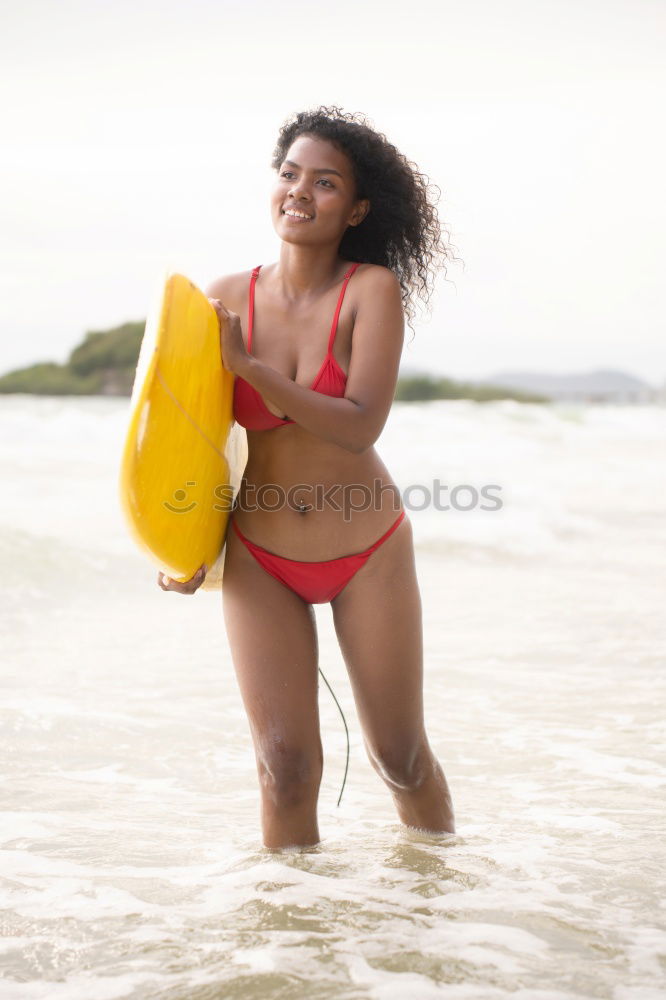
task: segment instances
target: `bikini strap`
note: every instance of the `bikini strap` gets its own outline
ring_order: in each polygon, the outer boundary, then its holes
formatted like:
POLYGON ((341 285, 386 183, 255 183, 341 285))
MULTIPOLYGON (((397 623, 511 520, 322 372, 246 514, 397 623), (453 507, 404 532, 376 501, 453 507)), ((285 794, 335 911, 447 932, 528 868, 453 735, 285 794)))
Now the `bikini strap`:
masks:
MULTIPOLYGON (((347 285, 351 277, 359 266, 361 262, 354 262, 350 267, 345 275, 342 288, 339 296, 335 313, 333 318, 328 345, 328 354, 331 353, 337 329, 339 315, 347 285)), ((248 343, 247 347, 248 353, 251 353, 253 329, 254 307, 255 288, 257 277, 262 265, 258 265, 252 271, 250 282, 249 298, 248 305, 248 343)))
POLYGON ((338 300, 336 309, 332 323, 329 339, 327 353, 331 354, 336 333, 339 315, 347 285, 349 280, 361 262, 354 262, 350 267, 346 273, 341 291, 338 300))
POLYGON ((248 340, 247 349, 248 353, 251 353, 253 327, 254 305, 254 295, 256 280, 262 265, 257 265, 252 271, 250 282, 248 309, 248 340))

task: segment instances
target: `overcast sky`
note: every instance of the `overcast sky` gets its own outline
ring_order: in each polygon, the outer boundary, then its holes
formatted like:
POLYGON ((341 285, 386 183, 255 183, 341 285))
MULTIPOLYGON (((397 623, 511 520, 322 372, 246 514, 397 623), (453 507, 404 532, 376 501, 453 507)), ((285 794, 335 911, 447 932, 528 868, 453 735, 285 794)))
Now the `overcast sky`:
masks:
POLYGON ((437 282, 430 316, 422 314, 415 339, 404 350, 403 367, 475 378, 506 368, 563 372, 613 366, 661 384, 666 378, 664 295, 666 212, 663 112, 666 93, 666 2, 659 0, 464 0, 303 3, 148 0, 27 0, 11 5, 4 0, 0 36, 0 82, 3 144, 0 159, 0 372, 40 360, 63 361, 86 332, 145 317, 160 276, 169 268, 182 271, 201 286, 220 274, 277 260, 279 245, 269 217, 270 159, 280 125, 293 112, 326 103, 365 113, 442 190, 439 212, 466 267, 454 264, 437 282))

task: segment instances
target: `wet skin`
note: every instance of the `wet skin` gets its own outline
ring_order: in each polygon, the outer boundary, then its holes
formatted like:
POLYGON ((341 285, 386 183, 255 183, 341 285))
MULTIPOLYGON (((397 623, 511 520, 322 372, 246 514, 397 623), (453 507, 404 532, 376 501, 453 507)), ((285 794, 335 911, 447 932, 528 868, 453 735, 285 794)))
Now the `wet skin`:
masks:
MULTIPOLYGON (((361 264, 348 282, 332 353, 347 375, 345 398, 331 398, 309 388, 325 357, 332 318, 349 261, 339 258, 339 243, 348 225, 360 225, 372 204, 357 197, 351 164, 345 153, 326 141, 299 135, 278 172, 270 203, 273 225, 281 241, 279 261, 262 267, 256 284, 252 356, 246 350, 250 271, 226 275, 211 283, 206 291, 220 317, 222 357, 226 367, 255 387, 272 413, 296 421, 269 431, 248 431, 249 456, 234 517, 241 531, 252 541, 287 558, 309 561, 332 559, 366 549, 390 527, 401 507, 398 489, 373 446, 391 409, 403 341, 404 325, 400 286, 393 272, 379 265, 361 264), (292 502, 271 510, 257 505, 257 489, 274 483, 292 502), (298 223, 284 215, 288 207, 312 216, 298 223)), ((223 587, 224 615, 235 668, 252 735, 260 783, 263 838, 268 849, 318 843, 317 800, 323 764, 317 700, 317 641, 312 607, 265 571, 232 531, 228 532, 223 587)), ((435 832, 454 832, 454 816, 447 781, 428 743, 424 727, 421 611, 410 522, 406 519, 331 603, 336 631, 348 670, 370 762, 389 788, 402 823, 435 832)), ((162 588, 192 594, 204 579, 201 571, 183 585, 157 578, 162 588)))

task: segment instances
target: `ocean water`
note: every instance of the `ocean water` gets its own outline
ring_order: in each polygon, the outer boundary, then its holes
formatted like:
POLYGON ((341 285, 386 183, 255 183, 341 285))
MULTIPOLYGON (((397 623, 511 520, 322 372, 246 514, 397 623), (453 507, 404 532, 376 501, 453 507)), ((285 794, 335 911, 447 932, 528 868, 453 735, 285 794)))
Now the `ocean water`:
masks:
POLYGON ((0 997, 4 1000, 215 1000, 219 998, 520 1000, 653 1000, 666 996, 666 714, 664 701, 666 630, 666 409, 458 402, 396 404, 378 447, 410 503, 424 611, 426 721, 430 742, 448 777, 456 810, 457 834, 440 837, 402 827, 387 789, 369 765, 328 606, 317 609, 322 668, 345 712, 352 742, 349 775, 338 807, 347 744, 338 710, 322 683, 320 701, 325 760, 319 811, 321 843, 308 851, 269 852, 261 846, 258 791, 250 734, 227 649, 219 593, 198 591, 192 598, 160 591, 155 569, 128 538, 117 501, 118 464, 128 418, 128 400, 0 397, 0 575, 2 788, 0 792, 0 997), (455 493, 458 509, 438 510, 424 503, 435 479, 455 493), (481 490, 491 485, 502 507, 481 510, 481 490))

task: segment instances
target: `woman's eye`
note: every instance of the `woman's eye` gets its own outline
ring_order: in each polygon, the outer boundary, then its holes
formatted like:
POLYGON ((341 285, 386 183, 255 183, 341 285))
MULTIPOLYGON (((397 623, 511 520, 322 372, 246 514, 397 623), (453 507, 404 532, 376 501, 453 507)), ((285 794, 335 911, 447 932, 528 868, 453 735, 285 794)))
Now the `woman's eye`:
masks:
MULTIPOLYGON (((280 176, 288 179, 295 176, 292 171, 286 170, 281 172, 280 176)), ((331 182, 324 178, 320 178, 320 182, 334 189, 334 185, 331 182)))

